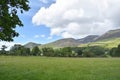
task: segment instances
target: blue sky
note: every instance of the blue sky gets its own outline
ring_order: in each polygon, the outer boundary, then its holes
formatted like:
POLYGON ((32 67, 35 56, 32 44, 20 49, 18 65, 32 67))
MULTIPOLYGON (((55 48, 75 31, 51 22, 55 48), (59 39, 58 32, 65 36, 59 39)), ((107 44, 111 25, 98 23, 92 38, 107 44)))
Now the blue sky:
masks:
POLYGON ((22 21, 24 25, 23 27, 18 27, 17 26, 16 31, 20 34, 19 37, 14 38, 14 42, 16 43, 20 43, 24 44, 28 42, 33 42, 42 43, 42 44, 50 42, 60 38, 60 37, 55 36, 51 37, 50 37, 49 33, 50 35, 50 29, 44 25, 41 25, 37 26, 32 23, 32 18, 38 10, 42 7, 46 7, 46 8, 50 6, 52 4, 56 2, 51 0, 50 0, 47 2, 45 2, 45 3, 39 0, 30 0, 30 5, 31 9, 27 12, 22 13, 24 14, 19 14, 19 16, 22 21))

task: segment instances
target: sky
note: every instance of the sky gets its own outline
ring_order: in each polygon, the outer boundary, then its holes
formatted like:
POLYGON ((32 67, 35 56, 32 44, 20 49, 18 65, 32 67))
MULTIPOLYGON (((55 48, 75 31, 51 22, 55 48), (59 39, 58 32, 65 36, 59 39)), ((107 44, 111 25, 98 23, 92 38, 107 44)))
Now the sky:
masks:
POLYGON ((24 12, 23 14, 19 14, 20 19, 21 19, 24 25, 24 27, 18 27, 17 26, 16 31, 20 34, 19 37, 14 38, 14 42, 0 42, 0 45, 4 44, 8 46, 9 47, 15 44, 25 44, 29 42, 34 42, 43 44, 47 43, 63 38, 72 38, 79 39, 89 35, 101 35, 110 30, 120 28, 120 4, 120 0, 29 0, 30 3, 29 4, 31 8, 28 12, 24 12))

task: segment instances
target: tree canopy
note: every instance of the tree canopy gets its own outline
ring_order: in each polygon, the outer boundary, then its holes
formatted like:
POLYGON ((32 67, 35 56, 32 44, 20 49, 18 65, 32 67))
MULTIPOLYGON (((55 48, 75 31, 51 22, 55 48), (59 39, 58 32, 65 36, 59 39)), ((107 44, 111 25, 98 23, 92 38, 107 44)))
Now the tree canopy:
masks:
POLYGON ((19 34, 19 33, 15 31, 15 28, 18 26, 23 26, 22 22, 19 18, 18 13, 20 13, 18 12, 23 13, 23 11, 28 11, 30 8, 28 4, 30 2, 27 0, 0 0, 0 40, 5 41, 13 41, 13 38, 18 36, 19 34))

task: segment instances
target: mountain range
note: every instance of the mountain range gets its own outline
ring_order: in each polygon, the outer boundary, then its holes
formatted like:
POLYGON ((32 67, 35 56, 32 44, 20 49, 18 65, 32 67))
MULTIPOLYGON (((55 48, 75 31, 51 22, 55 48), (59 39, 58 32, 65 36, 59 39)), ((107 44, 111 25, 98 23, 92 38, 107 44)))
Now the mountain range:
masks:
POLYGON ((28 48, 32 48, 36 46, 43 47, 53 47, 57 48, 62 47, 76 47, 80 45, 85 44, 97 42, 105 40, 116 39, 116 38, 120 38, 120 29, 115 29, 117 30, 111 30, 100 36, 98 35, 88 35, 88 36, 81 39, 68 38, 60 39, 56 41, 49 43, 43 45, 31 42, 26 44, 27 45, 23 45, 28 48))

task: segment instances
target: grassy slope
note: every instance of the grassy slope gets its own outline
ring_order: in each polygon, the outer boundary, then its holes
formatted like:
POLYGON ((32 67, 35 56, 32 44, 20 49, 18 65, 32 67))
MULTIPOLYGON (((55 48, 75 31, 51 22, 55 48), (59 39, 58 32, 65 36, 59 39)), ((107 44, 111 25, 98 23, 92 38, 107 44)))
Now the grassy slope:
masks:
POLYGON ((114 47, 117 47, 120 43, 120 38, 114 38, 116 39, 111 39, 105 40, 94 42, 87 44, 82 44, 78 46, 80 47, 84 47, 89 45, 90 46, 100 46, 106 48, 110 48, 110 49, 114 47))
POLYGON ((13 57, 7 56, 9 57, 0 56, 0 80, 116 80, 120 79, 120 58, 57 58, 35 57, 13 57))

